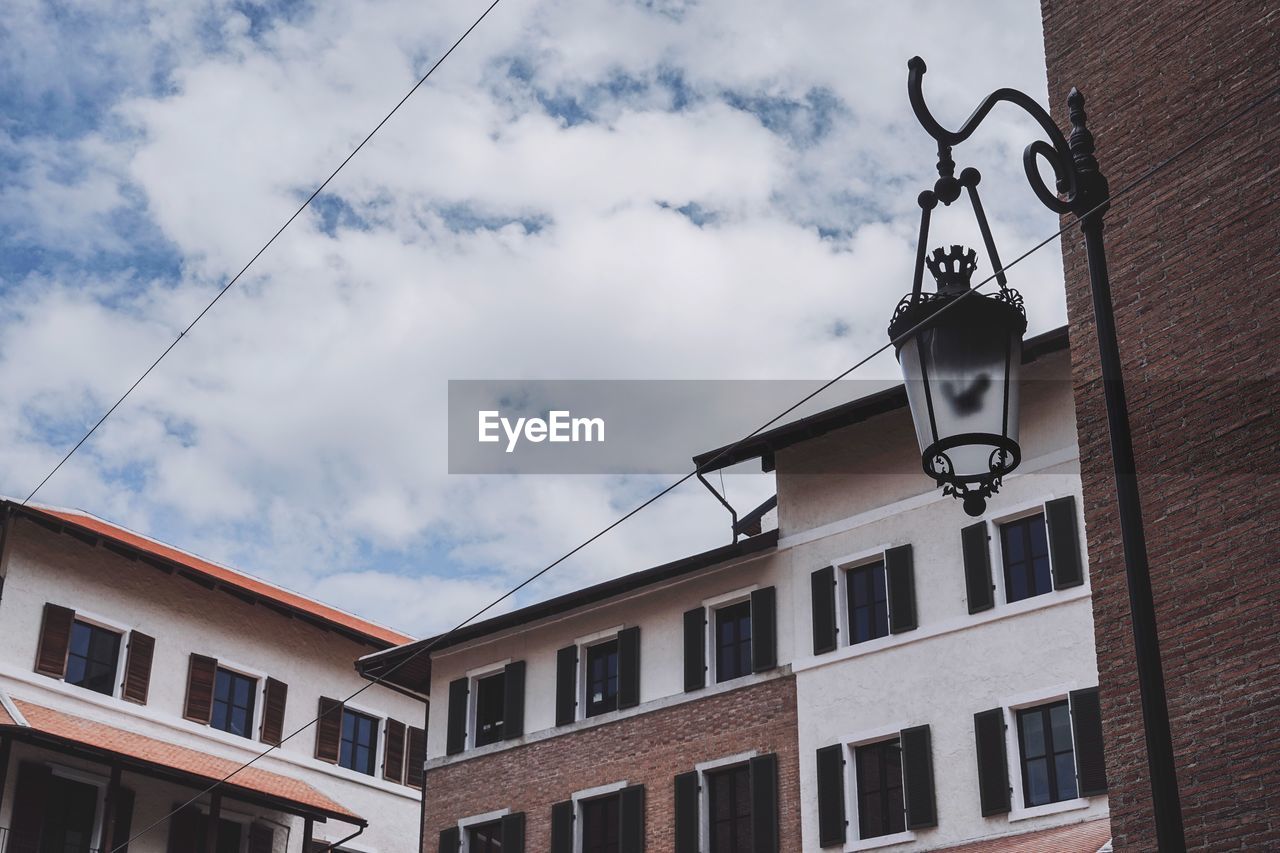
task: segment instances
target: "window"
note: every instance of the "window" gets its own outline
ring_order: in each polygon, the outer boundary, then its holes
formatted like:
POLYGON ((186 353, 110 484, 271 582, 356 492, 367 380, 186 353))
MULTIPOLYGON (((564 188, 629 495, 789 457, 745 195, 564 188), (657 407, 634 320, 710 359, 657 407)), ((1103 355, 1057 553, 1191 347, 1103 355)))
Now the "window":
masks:
POLYGON ((590 717, 618 709, 619 669, 619 645, 616 639, 588 647, 586 655, 586 716, 590 717))
POLYGON ((1006 598, 1007 602, 1015 602, 1052 591, 1047 532, 1044 513, 1034 515, 1001 524, 1000 532, 1004 571, 1006 598))
POLYGON ((76 619, 72 624, 66 666, 65 681, 106 695, 113 695, 121 639, 120 634, 76 619))
POLYGON ((479 747, 503 740, 504 707, 505 697, 505 674, 500 672, 495 674, 479 678, 476 682, 476 713, 475 746, 479 747))
POLYGON ((216 670, 210 726, 243 737, 251 737, 254 715, 256 688, 256 679, 220 667, 216 670))
POLYGON ((620 798, 617 794, 584 801, 581 803, 582 825, 582 853, 619 853, 620 849, 619 831, 620 827, 620 798))
POLYGON ((850 643, 855 644, 889 635, 889 617, 885 570, 885 564, 880 561, 873 564, 857 567, 847 571, 846 576, 849 622, 850 643))
POLYGON ((905 812, 903 795, 900 741, 896 738, 855 747, 857 804, 859 837, 865 839, 905 832, 905 812))
POLYGON ((243 828, 238 822, 220 818, 218 826, 217 844, 215 853, 241 853, 243 828))
POLYGON ((1070 714, 1068 701, 1065 700, 1041 706, 1017 711, 1018 736, 1021 758, 1024 804, 1029 807, 1077 798, 1077 789, 1070 714))
POLYGON ((709 811, 708 818, 710 853, 735 853, 753 848, 749 765, 743 764, 728 769, 711 772, 706 775, 709 811))
POLYGON ((338 765, 370 776, 374 775, 374 769, 376 758, 376 735, 379 721, 367 715, 344 708, 342 714, 342 727, 338 765))
POLYGON ((751 603, 749 600, 718 609, 715 614, 716 682, 723 682, 750 674, 752 670, 752 634, 751 603))
POLYGON ((467 853, 502 853, 503 845, 502 821, 496 821, 488 823, 467 827, 467 853))

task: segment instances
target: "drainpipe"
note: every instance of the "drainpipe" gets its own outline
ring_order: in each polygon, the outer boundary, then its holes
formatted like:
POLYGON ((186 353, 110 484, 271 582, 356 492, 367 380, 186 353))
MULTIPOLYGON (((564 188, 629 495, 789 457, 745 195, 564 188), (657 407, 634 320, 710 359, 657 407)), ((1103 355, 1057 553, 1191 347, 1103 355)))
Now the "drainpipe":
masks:
POLYGON ((729 512, 731 516, 731 544, 736 543, 738 538, 737 525, 738 527, 738 517, 736 511, 702 474, 701 469, 696 472, 697 478, 716 498, 729 512))

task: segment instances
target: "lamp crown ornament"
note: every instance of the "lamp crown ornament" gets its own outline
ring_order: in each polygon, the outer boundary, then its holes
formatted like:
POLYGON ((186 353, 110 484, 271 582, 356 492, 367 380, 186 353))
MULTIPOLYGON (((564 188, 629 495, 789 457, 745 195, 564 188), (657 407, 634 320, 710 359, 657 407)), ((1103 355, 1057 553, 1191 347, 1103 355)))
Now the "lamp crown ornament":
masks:
POLYGON ((971 277, 977 266, 977 256, 975 251, 954 243, 949 249, 935 248, 930 256, 925 259, 925 263, 937 284, 938 292, 948 294, 963 292, 970 289, 971 277))

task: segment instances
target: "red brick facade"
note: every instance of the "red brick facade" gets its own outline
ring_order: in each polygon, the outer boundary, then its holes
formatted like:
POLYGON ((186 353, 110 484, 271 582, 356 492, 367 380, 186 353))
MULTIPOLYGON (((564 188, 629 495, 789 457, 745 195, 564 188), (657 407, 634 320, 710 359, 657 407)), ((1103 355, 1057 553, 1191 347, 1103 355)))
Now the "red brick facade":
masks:
POLYGON ((575 792, 623 781, 646 786, 646 850, 650 853, 670 853, 673 849, 674 779, 677 774, 693 770, 696 764, 752 750, 778 755, 780 850, 801 850, 795 680, 786 676, 578 731, 544 739, 427 771, 425 853, 435 853, 441 829, 456 825, 457 819, 505 808, 526 813, 526 850, 550 850, 550 817, 552 804, 570 799, 575 792))
MULTIPOLYGON (((1275 468, 1280 432, 1277 428, 1276 336, 1280 327, 1280 97, 1280 7, 1267 0, 1151 2, 1147 0, 1042 0, 1049 85, 1056 117, 1066 127, 1064 97, 1071 85, 1086 93, 1089 119, 1113 193, 1249 102, 1271 92, 1270 101, 1115 205, 1107 217, 1107 248, 1131 413, 1188 845, 1189 849, 1280 849, 1280 631, 1276 528, 1280 505, 1275 468)), ((1074 227, 1063 239, 1086 519, 1116 850, 1151 850, 1155 847, 1132 639, 1084 249, 1074 227)))

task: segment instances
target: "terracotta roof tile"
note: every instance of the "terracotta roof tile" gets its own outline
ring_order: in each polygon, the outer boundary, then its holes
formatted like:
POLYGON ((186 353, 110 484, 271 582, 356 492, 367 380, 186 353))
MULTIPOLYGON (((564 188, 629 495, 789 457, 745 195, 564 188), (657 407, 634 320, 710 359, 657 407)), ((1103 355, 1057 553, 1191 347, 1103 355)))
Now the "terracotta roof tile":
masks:
POLYGON ((366 620, 230 568, 214 563, 83 512, 44 506, 27 506, 23 510, 49 517, 110 539, 118 543, 180 565, 218 582, 303 612, 381 643, 396 646, 412 642, 415 638, 366 620))
MULTIPOLYGON (((240 763, 38 705, 14 698, 13 703, 26 720, 28 728, 63 740, 85 745, 131 759, 197 776, 211 783, 222 779, 236 770, 240 763)), ((228 788, 244 790, 294 804, 304 809, 360 824, 365 823, 362 818, 329 798, 305 782, 256 767, 250 767, 236 772, 226 784, 228 788)), ((11 716, 6 713, 8 726, 14 724, 11 716)))
POLYGON ((1055 828, 969 843, 943 849, 957 853, 1045 853, 1097 853, 1111 838, 1110 819, 1104 818, 1055 828))

